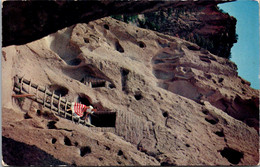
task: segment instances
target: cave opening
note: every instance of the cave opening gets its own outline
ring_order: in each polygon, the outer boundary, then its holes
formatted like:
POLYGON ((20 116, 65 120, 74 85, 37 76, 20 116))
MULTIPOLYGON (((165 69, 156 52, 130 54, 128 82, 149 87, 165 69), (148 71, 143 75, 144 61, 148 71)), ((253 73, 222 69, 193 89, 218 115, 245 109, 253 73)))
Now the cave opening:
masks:
POLYGON ((55 94, 62 97, 67 95, 69 91, 67 88, 59 85, 50 85, 49 89, 51 90, 49 91, 54 91, 54 95, 55 94))
MULTIPOLYGON (((97 113, 96 111, 92 116, 91 114, 91 124, 96 127, 115 127, 116 123, 116 112, 104 111, 104 108, 99 106, 97 105, 99 104, 95 104, 93 107, 97 109, 97 113)), ((78 97, 77 102, 85 105, 88 106, 92 105, 92 103, 91 99, 87 96, 83 94, 80 94, 78 97)))
POLYGON ((91 147, 87 146, 80 148, 80 156, 82 157, 86 155, 86 154, 90 154, 91 152, 91 147))
POLYGON ((166 111, 165 111, 162 113, 164 117, 168 117, 169 115, 170 114, 166 111))
POLYGON ((116 50, 121 53, 124 53, 124 49, 123 48, 120 44, 119 41, 116 41, 115 44, 116 50))
POLYGON ((106 23, 104 26, 105 29, 109 30, 109 27, 106 23))
POLYGON ((73 59, 68 62, 68 65, 76 66, 80 64, 82 61, 81 59, 77 58, 75 59, 73 59))
POLYGON ((116 112, 96 112, 95 114, 91 116, 91 124, 95 126, 96 127, 115 127, 116 121, 116 112))
POLYGON ((62 97, 68 94, 68 89, 64 87, 60 87, 59 89, 55 90, 55 92, 53 92, 59 96, 60 95, 62 97))
POLYGON ((138 101, 142 99, 143 97, 141 93, 138 93, 134 95, 135 99, 138 101))
POLYGON ((140 41, 139 40, 138 44, 140 48, 145 48, 146 46, 146 44, 144 42, 140 41))
POLYGON ((230 163, 234 164, 238 164, 244 156, 244 154, 243 153, 238 151, 231 148, 226 147, 222 150, 221 150, 220 154, 227 159, 230 163))
POLYGON ((206 120, 206 121, 213 125, 217 124, 219 121, 219 119, 218 118, 208 117, 204 119, 206 120))
POLYGON ((83 104, 87 106, 90 106, 91 104, 90 99, 85 95, 79 95, 78 98, 77 102, 83 104))
POLYGON ((92 83, 92 88, 94 88, 105 87, 105 83, 107 82, 103 81, 101 82, 92 82, 91 85, 92 83))

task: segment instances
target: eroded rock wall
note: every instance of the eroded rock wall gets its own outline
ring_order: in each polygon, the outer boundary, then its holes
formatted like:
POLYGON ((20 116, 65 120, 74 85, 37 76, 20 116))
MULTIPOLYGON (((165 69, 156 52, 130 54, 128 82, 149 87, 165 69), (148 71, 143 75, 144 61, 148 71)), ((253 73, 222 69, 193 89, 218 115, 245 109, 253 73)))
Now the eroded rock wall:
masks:
MULTIPOLYGON (((34 42, 19 46, 11 46, 3 48, 2 65, 3 94, 2 117, 2 135, 8 142, 13 140, 18 143, 23 143, 27 146, 40 149, 39 154, 43 153, 51 157, 49 160, 66 164, 86 166, 91 165, 251 165, 258 164, 258 141, 257 124, 248 124, 249 120, 257 121, 257 112, 255 108, 258 92, 250 87, 247 82, 237 75, 235 63, 216 56, 194 44, 178 38, 165 35, 156 32, 135 27, 110 18, 104 18, 85 24, 78 24, 64 29, 34 42), (91 127, 75 124, 52 113, 41 105, 26 98, 21 100, 12 98, 15 74, 21 76, 58 93, 68 100, 91 104, 99 110, 104 110, 116 113, 115 127, 91 127), (104 80, 109 83, 102 86, 92 87, 86 84, 86 78, 94 80, 104 80)), ((7 148, 3 155, 3 159, 7 163, 15 158, 7 148)), ((37 165, 40 160, 30 161, 30 165, 37 165)))

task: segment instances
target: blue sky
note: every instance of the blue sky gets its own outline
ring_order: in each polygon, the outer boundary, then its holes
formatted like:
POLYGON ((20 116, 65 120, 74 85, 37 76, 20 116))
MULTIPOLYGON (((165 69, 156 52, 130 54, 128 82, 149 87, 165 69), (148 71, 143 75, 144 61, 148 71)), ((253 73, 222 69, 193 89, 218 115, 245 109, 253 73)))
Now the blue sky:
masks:
POLYGON ((224 3, 218 5, 220 9, 224 10, 226 12, 230 15, 233 16, 237 19, 236 32, 238 35, 238 42, 234 44, 231 50, 231 60, 237 64, 238 68, 238 74, 243 78, 251 82, 251 87, 256 88, 254 89, 259 89, 259 7, 257 1, 245 0, 239 0, 239 1, 224 3))

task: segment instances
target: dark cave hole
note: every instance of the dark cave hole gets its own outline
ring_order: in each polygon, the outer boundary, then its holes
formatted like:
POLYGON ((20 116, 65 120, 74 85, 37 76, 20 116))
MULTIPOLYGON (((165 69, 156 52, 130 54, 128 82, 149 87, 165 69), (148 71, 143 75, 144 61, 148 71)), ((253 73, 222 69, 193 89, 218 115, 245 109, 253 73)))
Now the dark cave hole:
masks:
POLYGON ((78 142, 75 142, 74 145, 77 146, 78 146, 78 142))
POLYGON ((218 131, 214 133, 216 134, 216 135, 220 137, 224 137, 225 136, 223 131, 218 131))
POLYGON ((122 68, 121 71, 122 76, 127 76, 129 74, 129 70, 124 68, 122 68))
POLYGON ((204 109, 202 110, 203 114, 208 115, 209 111, 206 109, 204 109))
POLYGON ((64 138, 64 144, 68 146, 72 146, 71 140, 66 136, 64 138))
POLYGON ((61 87, 54 91, 55 94, 59 96, 60 94, 61 97, 66 95, 67 93, 68 95, 68 89, 64 87, 61 87))
POLYGON ((205 75, 207 79, 211 79, 213 77, 211 75, 207 74, 205 74, 205 75))
POLYGON ((219 122, 218 118, 214 118, 208 117, 210 118, 205 118, 206 121, 213 125, 217 124, 219 122))
POLYGON ((169 115, 167 111, 163 111, 163 113, 162 113, 164 117, 168 117, 169 115))
POLYGON ((106 146, 105 147, 106 150, 110 150, 110 147, 106 146))
POLYGON ((139 101, 139 99, 140 101, 143 97, 141 93, 138 93, 134 95, 135 99, 139 101))
POLYGON ((87 43, 89 43, 89 39, 88 38, 84 38, 84 42, 87 43))
POLYGON ((80 82, 85 84, 85 78, 83 77, 80 81, 80 82))
POLYGON ((114 84, 110 83, 109 86, 109 88, 114 89, 112 88, 116 88, 116 86, 114 84))
POLYGON ((117 155, 119 156, 123 155, 123 151, 121 150, 119 150, 117 155))
POLYGON ((24 119, 31 119, 32 117, 27 113, 25 114, 24 115, 24 119))
POLYGON ((41 111, 39 110, 36 111, 38 117, 39 116, 41 115, 41 111))
POLYGON ((69 65, 73 65, 76 66, 80 64, 82 60, 78 58, 74 59, 73 59, 68 62, 69 65))
POLYGON ((109 30, 109 27, 106 23, 104 26, 105 29, 109 30))
POLYGON ((219 78, 218 83, 222 83, 224 79, 223 78, 219 78))
POLYGON ((91 124, 97 127, 115 127, 116 119, 116 112, 97 112, 92 116, 91 117, 91 124))
POLYGON ((189 144, 185 144, 186 147, 190 147, 190 145, 189 144))
POLYGON ((140 48, 145 48, 146 46, 146 44, 144 42, 140 41, 139 40, 138 44, 140 48))
POLYGON ((85 147, 80 148, 80 156, 82 157, 86 155, 86 154, 90 154, 91 152, 91 148, 89 146, 85 146, 85 147))
POLYGON ((101 157, 97 158, 100 160, 98 161, 103 161, 103 158, 101 157))
POLYGON ((94 82, 90 83, 92 84, 92 88, 94 88, 105 87, 105 81, 101 81, 103 82, 94 82))
POLYGON ((50 91, 54 91, 54 95, 55 94, 62 97, 66 95, 67 95, 69 90, 65 87, 58 85, 51 85, 50 87, 50 91))
POLYGON ((57 140, 56 138, 53 138, 51 142, 53 143, 51 144, 55 144, 57 140))
POLYGON ((120 44, 119 41, 116 41, 115 44, 116 50, 121 53, 124 53, 124 49, 123 48, 120 44))
POLYGON ((90 106, 91 104, 91 103, 88 97, 84 95, 79 95, 77 102, 83 104, 87 106, 90 106))
POLYGON ((54 125, 58 122, 54 121, 50 121, 50 123, 49 121, 47 125, 48 129, 57 129, 56 125, 54 125))
POLYGON ((243 153, 238 151, 231 148, 225 147, 224 149, 220 151, 220 154, 227 159, 230 163, 235 164, 237 164, 241 161, 241 157, 242 159, 244 155, 243 153))

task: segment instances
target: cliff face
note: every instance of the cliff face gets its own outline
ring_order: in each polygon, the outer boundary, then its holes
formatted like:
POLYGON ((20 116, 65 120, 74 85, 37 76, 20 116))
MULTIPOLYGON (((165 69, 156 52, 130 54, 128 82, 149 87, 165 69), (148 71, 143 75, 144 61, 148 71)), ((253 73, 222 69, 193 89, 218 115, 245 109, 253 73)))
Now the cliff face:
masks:
MULTIPOLYGON (((249 83, 237 75, 236 66, 233 62, 215 55, 197 45, 179 38, 170 36, 129 25, 111 18, 104 18, 85 24, 77 24, 25 45, 4 47, 2 51, 2 112, 3 158, 4 162, 10 165, 52 165, 63 164, 87 166, 92 165, 255 165, 259 162, 258 128, 259 92, 251 88, 249 83), (101 122, 97 123, 100 118, 91 121, 98 127, 89 127, 78 124, 54 114, 42 105, 27 98, 12 98, 14 81, 16 75, 24 77, 32 82, 42 86, 71 102, 76 101, 96 107, 99 111, 106 110, 111 114, 116 113, 114 117, 109 117, 101 122), (97 81, 104 81, 108 84, 86 84, 86 78, 97 81), (104 126, 106 121, 116 121, 113 126, 104 126)), ((28 87, 24 86, 24 91, 29 91, 28 87)), ((31 94, 37 94, 31 90, 31 94)))
POLYGON ((212 53, 221 57, 230 58, 230 51, 233 45, 233 43, 237 43, 236 28, 236 19, 232 17, 227 14, 220 11, 217 6, 217 2, 215 3, 205 3, 207 2, 199 4, 192 4, 184 6, 181 5, 176 7, 166 9, 155 12, 146 13, 142 15, 136 16, 138 15, 132 16, 127 15, 119 16, 114 17, 118 19, 127 22, 131 22, 142 28, 146 28, 160 32, 169 35, 179 37, 194 43, 208 50, 212 53))

